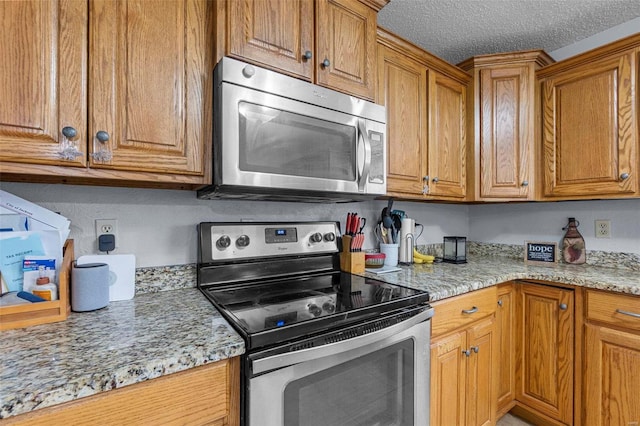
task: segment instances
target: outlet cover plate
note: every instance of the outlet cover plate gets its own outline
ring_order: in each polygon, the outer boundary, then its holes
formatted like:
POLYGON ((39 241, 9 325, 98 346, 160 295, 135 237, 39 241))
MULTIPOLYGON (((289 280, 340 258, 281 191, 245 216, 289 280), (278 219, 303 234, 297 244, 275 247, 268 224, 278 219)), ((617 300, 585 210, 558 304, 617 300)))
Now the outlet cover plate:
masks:
POLYGON ((118 247, 117 228, 117 219, 95 219, 96 241, 102 235, 109 234, 114 236, 115 240, 115 247, 118 247))
POLYGON ((611 224, 610 220, 606 220, 603 219, 599 220, 595 220, 595 237, 598 238, 611 238, 610 231, 611 233, 611 224))

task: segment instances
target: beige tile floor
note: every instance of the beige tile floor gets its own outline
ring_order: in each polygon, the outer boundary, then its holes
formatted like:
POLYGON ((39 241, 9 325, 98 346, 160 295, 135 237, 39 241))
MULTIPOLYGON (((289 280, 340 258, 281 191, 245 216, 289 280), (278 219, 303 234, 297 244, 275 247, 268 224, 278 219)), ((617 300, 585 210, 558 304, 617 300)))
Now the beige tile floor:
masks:
POLYGON ((496 426, 528 426, 532 425, 532 424, 521 419, 508 413, 497 422, 496 426))

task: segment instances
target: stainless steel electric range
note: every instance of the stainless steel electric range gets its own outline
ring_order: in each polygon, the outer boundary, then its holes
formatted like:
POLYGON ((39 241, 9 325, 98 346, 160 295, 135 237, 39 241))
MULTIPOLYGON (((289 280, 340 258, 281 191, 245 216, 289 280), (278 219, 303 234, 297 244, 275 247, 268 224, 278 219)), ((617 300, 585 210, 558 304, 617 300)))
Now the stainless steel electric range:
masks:
POLYGON ((199 224, 198 287, 246 341, 246 350, 241 363, 241 419, 244 426, 325 425, 376 425, 419 426, 428 424, 430 319, 434 311, 427 303, 429 295, 425 292, 339 271, 338 257, 340 242, 339 224, 335 222, 257 223, 207 223, 199 224))

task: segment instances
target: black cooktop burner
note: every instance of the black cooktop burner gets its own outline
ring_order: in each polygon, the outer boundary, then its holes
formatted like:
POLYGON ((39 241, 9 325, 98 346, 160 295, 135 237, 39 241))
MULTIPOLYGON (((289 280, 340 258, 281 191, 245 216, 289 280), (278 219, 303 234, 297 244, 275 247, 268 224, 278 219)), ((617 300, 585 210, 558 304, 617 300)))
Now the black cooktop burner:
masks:
POLYGON ((249 349, 271 345, 321 332, 378 316, 396 310, 426 302, 428 298, 428 293, 364 277, 341 272, 334 272, 325 274, 244 284, 202 289, 204 293, 220 310, 245 338, 249 349))

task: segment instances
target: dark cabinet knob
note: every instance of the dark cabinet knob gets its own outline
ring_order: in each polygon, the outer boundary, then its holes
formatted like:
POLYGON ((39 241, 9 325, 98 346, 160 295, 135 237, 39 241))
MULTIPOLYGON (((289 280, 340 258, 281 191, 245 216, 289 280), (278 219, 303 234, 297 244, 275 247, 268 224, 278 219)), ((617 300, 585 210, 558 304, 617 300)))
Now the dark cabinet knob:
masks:
POLYGON ((322 61, 322 65, 324 68, 328 68, 330 65, 330 61, 326 58, 322 61))
POLYGON ((305 51, 303 55, 302 55, 304 59, 308 60, 312 58, 312 52, 308 50, 306 51, 305 51))
POLYGON ((629 178, 629 173, 625 173, 627 172, 620 174, 620 179, 623 180, 625 180, 629 178))
POLYGON ((104 131, 101 130, 96 133, 96 137, 100 143, 106 143, 110 138, 108 132, 104 131))
POLYGON ((76 137, 77 136, 77 132, 75 128, 70 126, 64 126, 61 132, 67 139, 72 139, 76 137))

